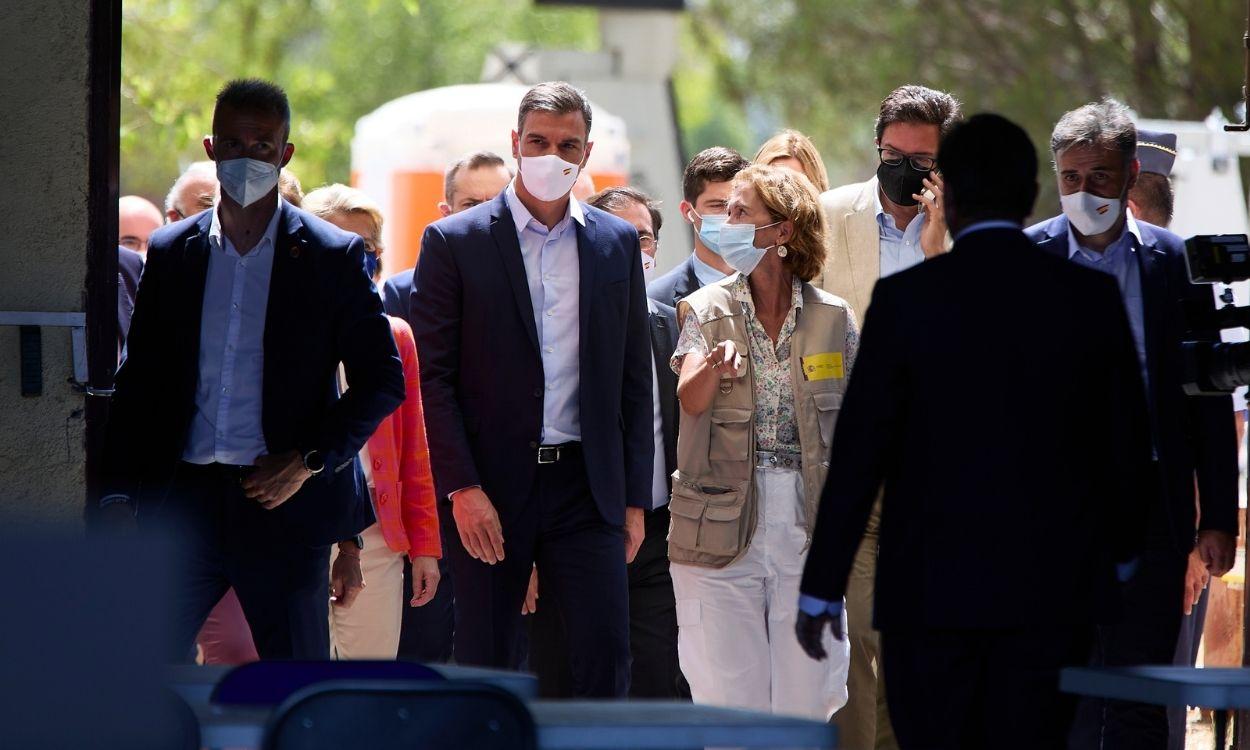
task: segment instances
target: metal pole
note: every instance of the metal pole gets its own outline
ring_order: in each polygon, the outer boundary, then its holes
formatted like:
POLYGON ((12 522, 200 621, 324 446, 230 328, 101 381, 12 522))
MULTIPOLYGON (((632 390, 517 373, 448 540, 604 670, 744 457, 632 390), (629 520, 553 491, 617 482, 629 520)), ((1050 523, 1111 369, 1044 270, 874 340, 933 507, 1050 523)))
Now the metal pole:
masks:
POLYGON ((1242 122, 1233 124, 1225 124, 1224 130, 1234 132, 1242 132, 1250 130, 1250 0, 1247 1, 1247 27, 1243 39, 1243 61, 1244 65, 1242 95, 1243 107, 1246 111, 1242 115, 1242 122))

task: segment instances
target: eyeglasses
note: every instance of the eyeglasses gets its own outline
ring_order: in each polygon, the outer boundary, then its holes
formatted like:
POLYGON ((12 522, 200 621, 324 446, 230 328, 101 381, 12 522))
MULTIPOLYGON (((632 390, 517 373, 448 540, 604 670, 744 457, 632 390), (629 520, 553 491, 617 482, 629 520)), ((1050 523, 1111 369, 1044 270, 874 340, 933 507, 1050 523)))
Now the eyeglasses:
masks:
POLYGON ((655 238, 648 235, 641 235, 639 239, 640 241, 640 248, 650 254, 654 254, 658 247, 658 239, 655 238))
POLYGON ((910 156, 900 153, 888 148, 878 148, 879 159, 884 164, 897 167, 906 159, 914 170, 928 173, 938 165, 935 158, 924 156, 910 156))
POLYGON ((145 252, 147 248, 147 242, 136 237, 127 235, 119 240, 119 245, 135 252, 145 252))

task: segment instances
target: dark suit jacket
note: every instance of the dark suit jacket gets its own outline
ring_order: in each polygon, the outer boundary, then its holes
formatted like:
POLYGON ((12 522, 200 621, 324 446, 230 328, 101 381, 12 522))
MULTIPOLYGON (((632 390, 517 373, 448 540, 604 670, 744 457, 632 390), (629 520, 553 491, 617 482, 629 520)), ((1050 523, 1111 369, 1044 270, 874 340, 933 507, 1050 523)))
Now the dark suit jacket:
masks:
POLYGON ((801 586, 802 592, 829 601, 840 601, 879 486, 885 483, 873 621, 879 629, 996 627, 1089 622, 1114 582, 1114 562, 1132 560, 1142 545, 1141 498, 1145 496, 1150 457, 1149 434, 1139 367, 1119 293, 1112 278, 1044 254, 1017 229, 972 232, 954 245, 954 251, 877 282, 833 440, 829 471, 801 586))
POLYGON ((654 280, 647 288, 647 294, 649 298, 666 305, 675 308, 680 300, 703 286, 695 273, 692 254, 680 264, 662 276, 654 280))
POLYGON ((383 284, 383 303, 386 314, 391 316, 398 317, 412 325, 411 300, 415 269, 409 269, 395 274, 387 279, 383 284))
POLYGON ((677 377, 668 364, 676 347, 680 330, 677 324, 675 309, 667 305, 648 299, 652 351, 656 371, 664 444, 664 459, 671 491, 671 473, 676 470, 676 453, 678 420, 678 401, 676 397, 677 377))
POLYGON ((131 322, 137 292, 143 268, 143 259, 140 254, 127 248, 118 246, 118 338, 119 346, 124 344, 131 322))
MULTIPOLYGON (((424 233, 412 299, 413 328, 418 342, 423 398, 435 482, 439 497, 479 484, 495 504, 505 526, 520 514, 530 494, 542 428, 544 379, 537 335, 519 240, 503 193, 494 200, 432 223, 424 233)), ((580 263, 580 371, 579 410, 583 449, 590 487, 601 515, 609 524, 623 525, 625 506, 649 507, 654 449, 651 362, 648 346, 647 313, 636 231, 628 223, 593 207, 583 206, 586 224, 576 226, 580 263)))
MULTIPOLYGON (((380 422, 404 400, 405 388, 402 367, 381 303, 363 269, 364 241, 284 202, 281 206, 265 324, 262 422, 268 453, 319 450, 328 468, 306 482, 297 494, 273 512, 295 537, 311 544, 325 544, 351 537, 372 523, 372 511, 354 458, 380 422), (345 365, 351 387, 338 397, 337 372, 340 361, 345 365)), ((147 504, 159 502, 182 455, 195 411, 202 308, 210 248, 208 238, 212 211, 204 212, 154 232, 130 331, 127 356, 118 373, 107 431, 105 494, 119 493, 137 499, 141 518, 147 504)))
MULTIPOLYGON (((1214 300, 1209 286, 1189 283, 1183 240, 1167 230, 1137 221, 1144 247, 1137 255, 1140 264, 1147 360, 1150 417, 1163 480, 1165 523, 1177 552, 1188 553, 1192 548, 1196 528, 1238 533, 1238 502, 1235 424, 1230 396, 1187 396, 1183 390, 1181 342, 1188 339, 1186 310, 1213 310, 1214 300), (1195 525, 1195 474, 1201 511, 1201 525, 1195 525)), ((1025 230, 1029 237, 1049 254, 1068 259, 1068 219, 1062 215, 1025 230)))

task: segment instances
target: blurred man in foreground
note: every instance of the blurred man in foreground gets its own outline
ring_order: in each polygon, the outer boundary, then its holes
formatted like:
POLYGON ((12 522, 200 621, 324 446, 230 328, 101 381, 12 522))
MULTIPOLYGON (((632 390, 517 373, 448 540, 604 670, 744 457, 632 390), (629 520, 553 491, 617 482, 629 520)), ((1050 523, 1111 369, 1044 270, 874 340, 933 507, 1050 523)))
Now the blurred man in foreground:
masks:
POLYGON ((902 748, 1062 748, 1075 701, 1057 691, 1058 670, 1086 662, 1096 610, 1114 590, 1117 563, 1129 563, 1141 550, 1135 524, 1150 456, 1140 376, 1123 307, 1112 280, 1042 253, 1021 232, 1038 192, 1036 152, 1023 129, 996 115, 980 115, 954 128, 941 144, 939 163, 945 179, 945 218, 956 238, 952 252, 877 282, 856 362, 834 434, 829 471, 801 589, 797 636, 812 657, 825 658, 820 636, 827 623, 837 630, 847 583, 878 489, 884 484, 874 624, 881 634, 886 691, 894 730, 902 748), (1011 314, 985 315, 1000 304, 1002 279, 1013 281, 1011 314), (1019 393, 1030 394, 1030 419, 1017 420, 1019 393))

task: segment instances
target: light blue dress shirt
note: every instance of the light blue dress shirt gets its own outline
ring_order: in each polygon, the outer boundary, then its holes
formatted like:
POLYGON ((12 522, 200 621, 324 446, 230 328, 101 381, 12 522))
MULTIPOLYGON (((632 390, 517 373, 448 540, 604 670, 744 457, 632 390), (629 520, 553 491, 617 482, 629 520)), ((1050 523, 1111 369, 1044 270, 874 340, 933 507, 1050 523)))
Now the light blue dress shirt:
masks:
POLYGON ((1140 268, 1137 254, 1142 243, 1139 229, 1130 211, 1122 235, 1101 253, 1082 247, 1078 242, 1070 226, 1068 234, 1069 258, 1080 265, 1109 274, 1115 278, 1121 292, 1138 357, 1144 383, 1149 383, 1146 361, 1144 314, 1140 268))
POLYGON ((570 196, 567 215, 551 230, 534 218, 517 197, 513 183, 505 189, 505 199, 514 221, 523 258, 541 353, 545 382, 542 441, 546 446, 580 440, 579 388, 580 370, 580 271, 576 224, 585 225, 582 206, 570 196))
POLYGON ((196 410, 182 458, 189 463, 250 465, 267 451, 262 424, 262 402, 264 353, 263 340, 277 231, 282 202, 281 198, 261 240, 242 257, 222 231, 219 214, 214 210, 208 238, 209 256, 202 307, 199 356, 199 374, 195 398, 196 410))
POLYGON ((883 278, 921 263, 925 258, 920 242, 920 237, 924 227, 926 217, 924 213, 920 213, 910 222, 905 230, 899 230, 892 216, 884 210, 878 191, 874 191, 876 214, 879 230, 879 239, 880 261, 879 276, 883 278))
POLYGON ((691 258, 694 272, 701 286, 706 286, 717 282, 725 278, 725 274, 700 259, 696 254, 692 254, 691 258))

